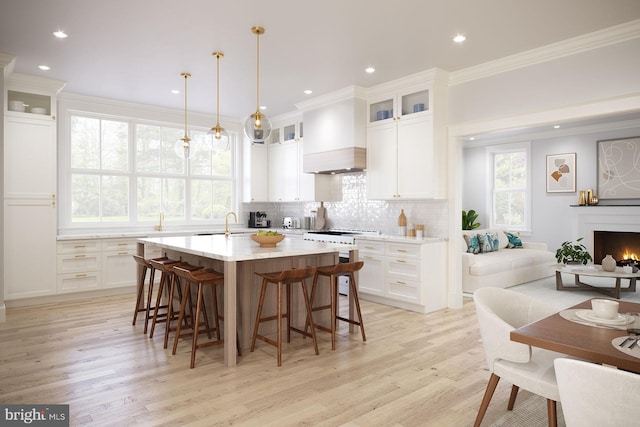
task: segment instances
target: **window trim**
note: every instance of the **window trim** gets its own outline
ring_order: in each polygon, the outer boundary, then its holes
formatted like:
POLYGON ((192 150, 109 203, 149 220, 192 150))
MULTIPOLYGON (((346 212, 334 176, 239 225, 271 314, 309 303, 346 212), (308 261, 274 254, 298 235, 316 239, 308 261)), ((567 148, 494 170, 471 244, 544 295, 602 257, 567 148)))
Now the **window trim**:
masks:
POLYGON ((494 199, 495 180, 494 159, 495 154, 501 154, 520 151, 525 151, 526 155, 526 163, 525 206, 524 212, 525 218, 523 226, 509 226, 510 230, 517 231, 526 236, 531 235, 532 189, 531 180, 532 182, 532 172, 531 145, 531 141, 522 141, 524 142, 509 143, 486 146, 487 175, 489 178, 485 204, 488 214, 489 228, 505 228, 501 225, 496 225, 494 217, 493 201, 494 199))

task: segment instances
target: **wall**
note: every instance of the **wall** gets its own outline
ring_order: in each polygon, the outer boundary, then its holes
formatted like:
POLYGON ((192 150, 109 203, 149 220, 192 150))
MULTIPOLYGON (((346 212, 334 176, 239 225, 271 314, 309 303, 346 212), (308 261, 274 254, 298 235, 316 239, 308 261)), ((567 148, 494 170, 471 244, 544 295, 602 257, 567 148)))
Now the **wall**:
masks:
MULTIPOLYGON (((441 200, 419 201, 389 201, 367 200, 366 195, 366 173, 341 174, 343 193, 343 200, 339 202, 330 202, 324 203, 327 213, 327 228, 339 228, 380 231, 385 234, 395 234, 397 230, 397 221, 400 210, 404 209, 408 224, 425 224, 425 236, 436 237, 446 237, 448 233, 447 212, 447 201, 441 200)), ((283 216, 303 217, 312 215, 312 211, 318 207, 319 203, 249 203, 242 205, 248 222, 248 211, 266 211, 268 219, 272 220, 272 226, 279 227, 283 216)))
MULTIPOLYGON (((546 155, 576 152, 576 190, 597 189, 597 141, 640 136, 640 123, 634 122, 635 126, 622 129, 585 132, 585 130, 575 129, 576 134, 557 137, 549 137, 534 139, 531 144, 532 166, 531 176, 532 180, 532 234, 527 240, 547 243, 550 249, 557 248, 564 240, 573 240, 581 236, 576 235, 576 209, 569 206, 578 204, 578 193, 546 193, 546 155)), ((480 214, 479 220, 483 224, 488 224, 487 213, 489 208, 486 204, 486 192, 491 191, 486 174, 485 146, 463 148, 463 158, 464 170, 462 203, 463 209, 475 208, 480 214)))

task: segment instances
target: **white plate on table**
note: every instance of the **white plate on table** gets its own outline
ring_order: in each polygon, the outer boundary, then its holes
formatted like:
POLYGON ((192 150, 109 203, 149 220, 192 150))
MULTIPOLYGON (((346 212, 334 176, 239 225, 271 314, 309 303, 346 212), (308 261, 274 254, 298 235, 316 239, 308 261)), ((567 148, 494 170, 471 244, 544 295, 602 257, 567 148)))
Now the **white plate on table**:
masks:
POLYGON ((625 314, 618 314, 616 318, 612 319, 606 319, 596 316, 593 310, 586 309, 584 310, 577 310, 575 313, 578 318, 594 323, 603 325, 616 326, 625 326, 633 321, 632 317, 625 314))

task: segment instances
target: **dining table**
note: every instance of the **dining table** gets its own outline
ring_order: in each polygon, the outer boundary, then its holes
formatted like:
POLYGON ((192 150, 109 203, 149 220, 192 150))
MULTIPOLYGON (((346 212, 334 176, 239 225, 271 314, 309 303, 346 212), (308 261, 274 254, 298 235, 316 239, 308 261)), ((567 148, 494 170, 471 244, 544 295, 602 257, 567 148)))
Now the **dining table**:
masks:
MULTIPOLYGON (((240 343, 243 347, 248 341, 253 320, 252 315, 257 305, 258 286, 255 281, 255 272, 279 271, 283 269, 334 264, 339 261, 339 252, 348 252, 350 263, 358 260, 358 246, 327 242, 318 242, 288 237, 273 247, 262 247, 251 239, 249 235, 196 235, 144 238, 138 239, 137 255, 144 256, 145 246, 160 247, 164 256, 191 263, 198 266, 209 267, 224 274, 224 329, 224 366, 233 366, 237 365, 236 344, 236 333, 239 328, 240 343)), ((353 296, 349 297, 349 316, 353 319, 354 307, 353 296)))
MULTIPOLYGON (((631 372, 640 373, 640 350, 636 356, 624 351, 616 344, 611 342, 618 338, 627 336, 626 326, 618 327, 594 324, 578 319, 574 321, 568 320, 565 313, 571 310, 591 310, 591 299, 582 302, 567 309, 521 327, 510 332, 510 337, 512 341, 530 345, 596 363, 615 367, 631 372)), ((640 312, 640 304, 620 300, 616 300, 619 304, 618 313, 640 312)))

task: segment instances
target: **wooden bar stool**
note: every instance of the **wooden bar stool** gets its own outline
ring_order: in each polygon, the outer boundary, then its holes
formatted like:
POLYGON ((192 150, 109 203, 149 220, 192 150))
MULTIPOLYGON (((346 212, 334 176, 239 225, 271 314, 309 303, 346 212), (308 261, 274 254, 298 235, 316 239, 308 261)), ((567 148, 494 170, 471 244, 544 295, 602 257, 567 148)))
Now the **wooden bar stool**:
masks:
POLYGON ((311 336, 314 344, 315 354, 319 354, 315 333, 308 293, 304 283, 305 279, 312 277, 316 270, 314 266, 300 269, 292 269, 278 272, 266 273, 255 273, 259 276, 263 278, 250 352, 254 352, 256 339, 260 339, 265 342, 277 348, 277 366, 281 366, 282 342, 282 318, 287 318, 287 342, 290 342, 290 334, 292 330, 306 336, 311 336), (296 328, 291 326, 291 284, 299 283, 302 289, 306 311, 306 324, 311 324, 311 333, 296 328), (272 316, 262 317, 262 311, 268 283, 277 284, 277 314, 272 316), (277 320, 277 339, 274 341, 258 333, 260 323, 272 320, 277 320), (286 292, 286 312, 283 314, 282 299, 282 293, 284 285, 286 292))
MULTIPOLYGON (((332 343, 332 350, 335 350, 336 332, 337 321, 341 320, 356 325, 360 326, 363 341, 366 341, 366 337, 361 312, 358 293, 354 275, 355 272, 360 270, 364 264, 363 260, 352 263, 341 263, 330 266, 317 267, 312 286, 310 303, 312 307, 312 311, 317 311, 331 309, 331 325, 328 329, 326 326, 315 324, 315 328, 331 333, 332 343), (349 279, 349 287, 350 291, 353 296, 358 318, 358 321, 339 316, 338 295, 338 278, 346 275, 349 279), (313 307, 315 295, 317 291, 318 279, 321 276, 329 277, 330 291, 330 304, 321 306, 313 307)), ((307 324, 304 329, 306 331, 309 324, 307 324)))
MULTIPOLYGON (((224 316, 219 312, 216 288, 224 285, 224 275, 211 269, 192 270, 182 265, 178 265, 173 268, 174 273, 179 277, 183 279, 185 283, 183 293, 180 312, 177 324, 172 354, 176 353, 179 338, 184 336, 193 335, 190 367, 194 369, 196 350, 202 348, 225 343, 221 336, 220 320, 224 321, 224 316), (198 285, 195 317, 191 324, 191 332, 186 334, 182 332, 183 319, 185 315, 185 311, 188 300, 187 294, 190 294, 189 283, 194 283, 198 285), (210 340, 211 338, 211 329, 210 329, 203 296, 205 286, 210 286, 214 325, 214 330, 216 333, 216 340, 198 344, 198 335, 206 331, 210 340), (204 316, 204 322, 200 321, 201 312, 204 316), (201 326, 205 326, 206 329, 201 330, 201 326)), ((236 337, 237 349, 239 355, 241 355, 240 345, 238 337, 236 337)))
MULTIPOLYGON (((138 313, 145 312, 145 323, 143 333, 147 334, 148 324, 151 319, 151 306, 154 284, 155 268, 150 264, 148 259, 138 255, 133 255, 134 260, 141 267, 137 285, 137 293, 136 304, 133 317, 132 325, 136 324, 138 313), (150 271, 148 284, 144 283, 146 282, 147 271, 150 271), (145 284, 147 288, 147 294, 146 303, 144 298, 145 288, 145 284)), ((157 258, 154 260, 163 260, 168 258, 162 257, 161 258, 157 258)))

